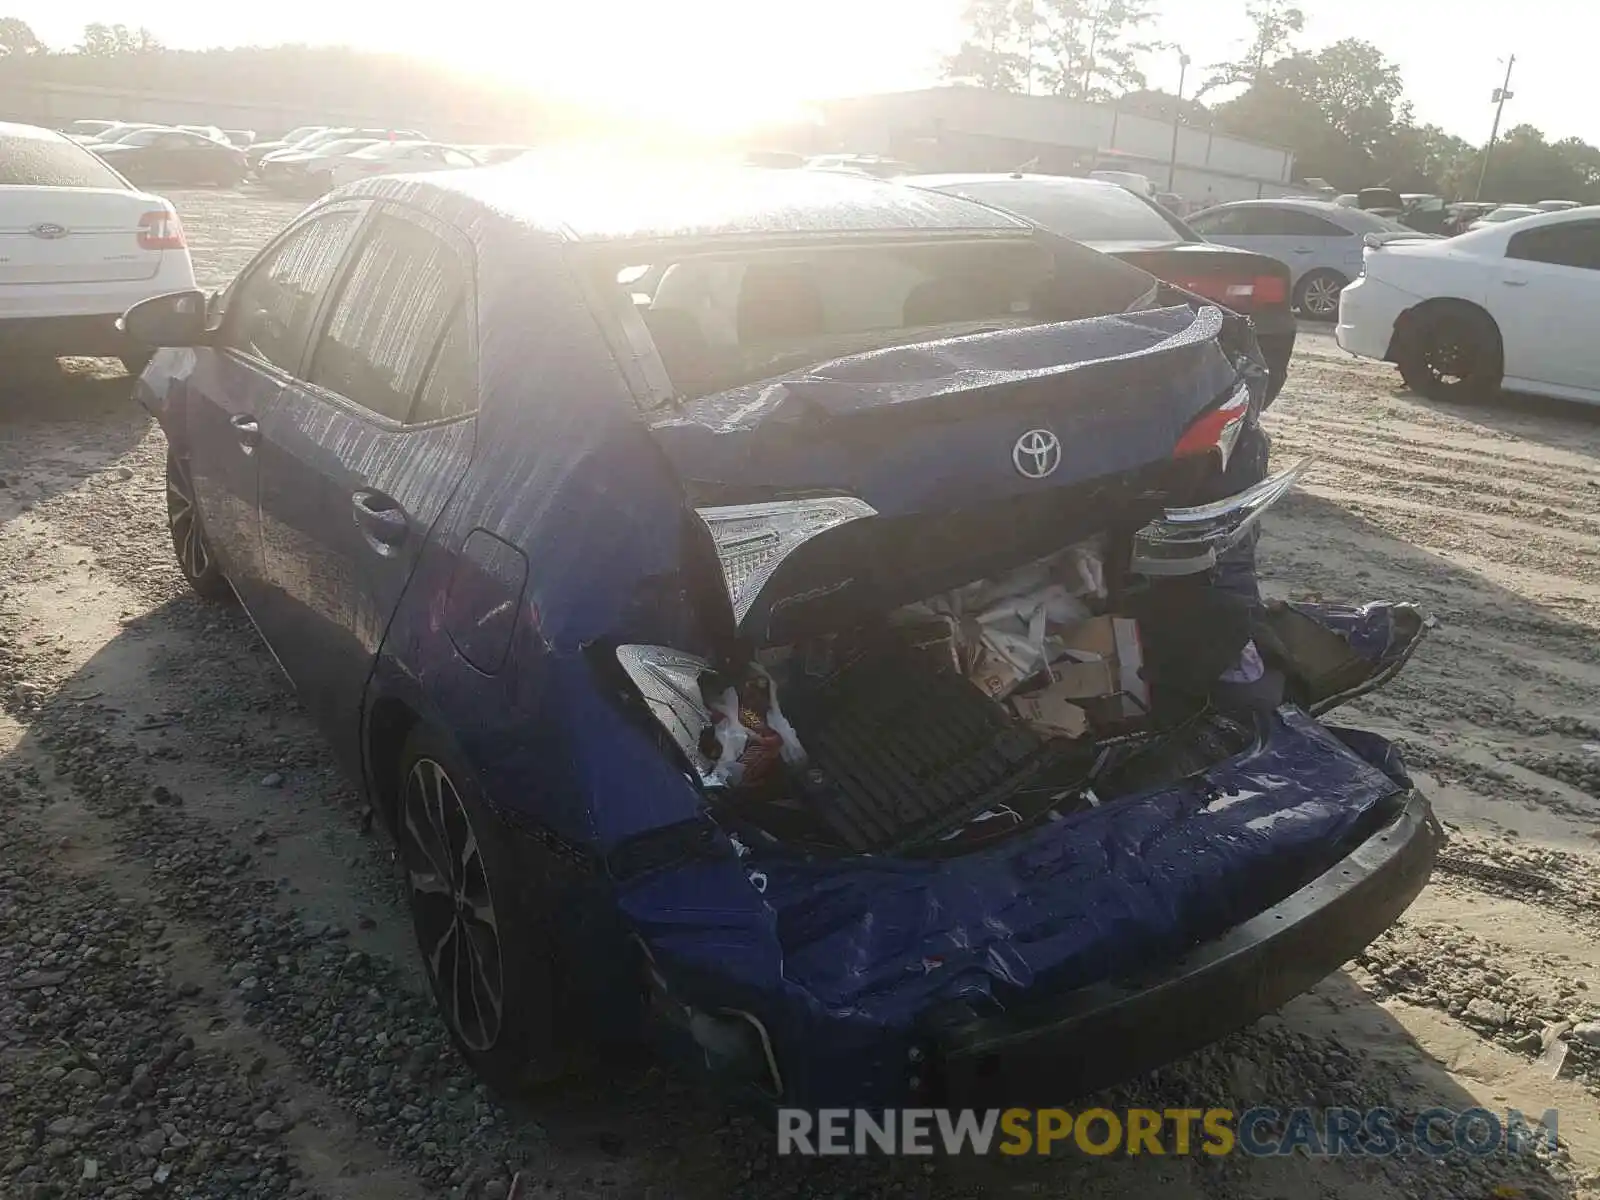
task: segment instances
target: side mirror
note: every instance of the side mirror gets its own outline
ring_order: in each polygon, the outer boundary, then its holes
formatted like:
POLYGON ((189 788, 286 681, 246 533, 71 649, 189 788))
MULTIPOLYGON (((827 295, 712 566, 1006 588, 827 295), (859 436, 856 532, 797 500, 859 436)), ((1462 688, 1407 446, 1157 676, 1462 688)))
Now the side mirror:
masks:
POLYGON ((208 344, 211 339, 209 327, 207 295, 197 289, 163 295, 144 300, 130 308, 117 322, 119 330, 133 340, 150 347, 190 347, 208 344))

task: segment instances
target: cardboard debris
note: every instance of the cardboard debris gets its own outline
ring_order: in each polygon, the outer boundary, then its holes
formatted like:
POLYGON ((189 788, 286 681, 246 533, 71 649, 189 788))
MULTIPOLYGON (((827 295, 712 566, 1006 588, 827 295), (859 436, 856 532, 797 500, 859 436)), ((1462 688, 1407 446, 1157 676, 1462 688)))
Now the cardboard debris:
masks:
MULTIPOLYGON (((1084 736, 1089 728, 1087 711, 1071 702, 1072 693, 1064 681, 1060 681, 1036 693, 1015 697, 1012 707, 1019 717, 1033 725, 1040 732, 1048 735, 1075 738, 1084 736)), ((1101 666, 1106 664, 1084 664, 1101 666)))
POLYGON ((1094 699, 1110 721, 1122 721, 1147 715, 1150 705, 1149 688, 1142 675, 1143 657, 1137 622, 1127 618, 1100 616, 1079 623, 1063 631, 1058 640, 1062 655, 1051 668, 1054 679, 1068 682, 1070 697, 1085 700, 1094 699))

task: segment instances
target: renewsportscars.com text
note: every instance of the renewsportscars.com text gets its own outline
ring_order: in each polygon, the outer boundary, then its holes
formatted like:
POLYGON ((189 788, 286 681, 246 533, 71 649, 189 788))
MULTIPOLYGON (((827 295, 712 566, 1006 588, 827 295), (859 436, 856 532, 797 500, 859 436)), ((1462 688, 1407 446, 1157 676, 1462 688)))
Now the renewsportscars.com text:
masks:
POLYGON ((1540 1146, 1557 1147, 1558 1111, 1548 1110, 1532 1121, 1515 1109, 1500 1115, 1483 1108, 1460 1110, 1434 1108, 1412 1113, 1389 1109, 1255 1107, 1244 1111, 1216 1108, 1124 1109, 1022 1109, 778 1110, 778 1153, 785 1155, 1042 1155, 1077 1153, 1092 1155, 1242 1155, 1261 1157, 1294 1154, 1370 1157, 1521 1154, 1540 1146))

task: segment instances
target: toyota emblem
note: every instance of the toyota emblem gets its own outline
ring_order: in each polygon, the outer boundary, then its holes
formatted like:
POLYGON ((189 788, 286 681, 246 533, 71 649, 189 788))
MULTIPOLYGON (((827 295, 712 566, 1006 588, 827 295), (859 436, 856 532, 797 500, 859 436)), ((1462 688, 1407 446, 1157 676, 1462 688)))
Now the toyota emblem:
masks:
POLYGON ((46 222, 35 225, 28 231, 35 237, 47 240, 56 240, 67 236, 69 231, 64 227, 58 224, 46 222))
POLYGON ((1026 478, 1042 479, 1052 474, 1061 462, 1061 444, 1056 435, 1046 429, 1033 429, 1023 434, 1016 442, 1012 452, 1013 463, 1019 473, 1026 478))

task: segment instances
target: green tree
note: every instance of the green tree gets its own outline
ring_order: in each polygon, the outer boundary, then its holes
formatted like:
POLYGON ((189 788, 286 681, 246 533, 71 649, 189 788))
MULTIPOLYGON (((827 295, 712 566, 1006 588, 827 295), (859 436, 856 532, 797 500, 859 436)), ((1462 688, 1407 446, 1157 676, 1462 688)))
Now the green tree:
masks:
POLYGON ((35 55, 46 52, 46 48, 26 22, 17 17, 0 17, 0 57, 18 57, 35 55))
POLYGON ((1494 146, 1484 184, 1484 198, 1507 202, 1531 203, 1542 199, 1584 199, 1593 195, 1594 150, 1575 138, 1551 145, 1539 129, 1523 123, 1506 132, 1494 146))
POLYGON ((1297 53, 1272 64, 1246 92, 1215 109, 1218 127, 1245 137, 1287 147, 1295 152, 1302 176, 1320 176, 1348 189, 1364 186, 1372 179, 1376 158, 1408 117, 1398 70, 1373 44, 1348 38, 1313 53, 1297 53))
POLYGON ((1237 59, 1210 65, 1211 73, 1196 93, 1197 98, 1217 88, 1258 82, 1269 67, 1293 53, 1292 38, 1303 31, 1305 19, 1303 11, 1288 0, 1249 0, 1244 11, 1253 28, 1252 40, 1237 59))
POLYGON ((1152 0, 1038 0, 1032 11, 1037 25, 1028 41, 1038 49, 1039 77, 1048 91, 1071 99, 1104 100, 1146 87, 1146 79, 1138 64, 1139 57, 1159 47, 1158 43, 1144 34, 1156 17, 1152 0))
POLYGON ((1453 198, 1464 194, 1475 180, 1478 158, 1478 151, 1464 140, 1433 125, 1418 126, 1408 122, 1396 125, 1389 137, 1374 149, 1372 181, 1374 185, 1389 186, 1400 192, 1428 192, 1453 198))
POLYGON ((120 24, 108 25, 96 22, 85 25, 83 39, 78 48, 78 53, 92 57, 110 57, 159 51, 163 48, 157 38, 145 27, 130 31, 127 26, 120 24))
POLYGON ((1028 85, 1031 69, 1031 48, 1027 40, 1032 24, 1031 5, 1024 7, 1015 0, 969 0, 963 15, 966 36, 956 51, 945 59, 944 72, 946 79, 999 91, 1021 92, 1028 85))

